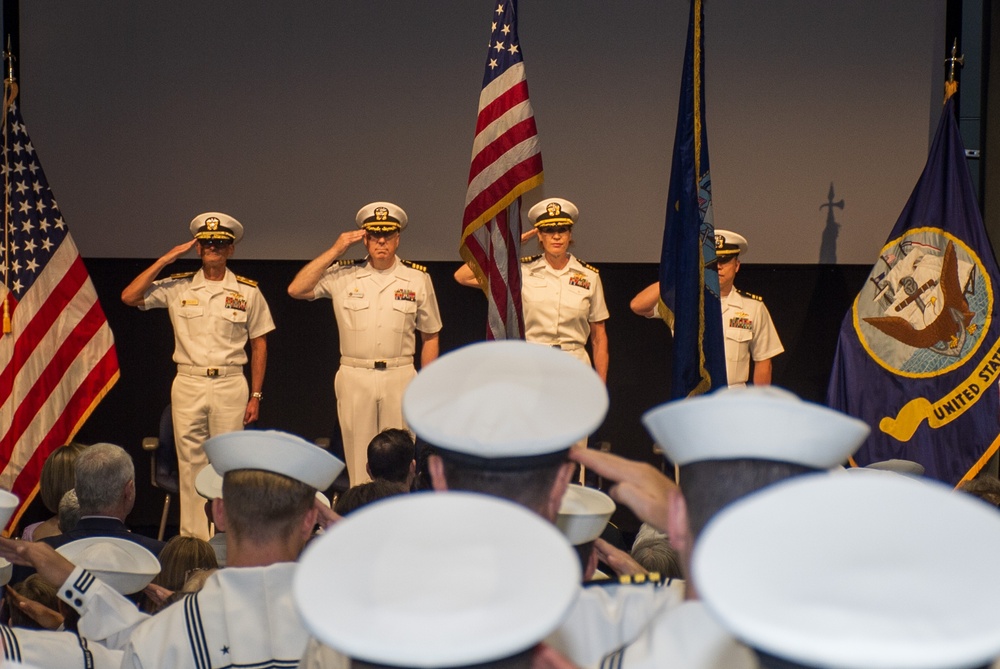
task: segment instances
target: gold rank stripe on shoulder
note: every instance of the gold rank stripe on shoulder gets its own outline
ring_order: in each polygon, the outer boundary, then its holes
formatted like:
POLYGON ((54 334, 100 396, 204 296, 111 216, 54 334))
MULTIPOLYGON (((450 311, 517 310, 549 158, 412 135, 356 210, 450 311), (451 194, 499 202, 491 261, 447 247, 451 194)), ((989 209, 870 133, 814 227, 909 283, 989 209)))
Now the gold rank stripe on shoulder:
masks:
POLYGON ((172 274, 168 277, 171 279, 178 279, 191 278, 197 273, 193 271, 191 272, 185 272, 172 274))
POLYGON ((742 296, 758 301, 763 301, 763 298, 761 296, 754 294, 738 289, 737 288, 737 292, 742 296))
POLYGON ((526 256, 521 258, 521 262, 524 263, 529 263, 533 262, 539 258, 540 258, 542 254, 535 254, 537 255, 530 256, 526 256))
POLYGON ((344 267, 357 265, 358 264, 364 262, 363 259, 343 259, 337 261, 336 264, 338 266, 344 266, 344 267))
POLYGON ((413 269, 426 273, 428 272, 426 266, 411 261, 405 260, 401 260, 402 264, 413 269))
POLYGON ((595 267, 577 258, 578 262, 584 267, 597 274, 599 273, 599 270, 595 267))
POLYGON ((254 280, 244 277, 236 275, 236 279, 238 283, 240 283, 254 287, 258 287, 258 282, 254 280))
POLYGON ((584 582, 583 587, 596 587, 622 585, 645 585, 649 584, 657 587, 670 584, 674 579, 664 577, 658 572, 650 572, 649 574, 621 575, 614 576, 604 579, 598 579, 584 582))

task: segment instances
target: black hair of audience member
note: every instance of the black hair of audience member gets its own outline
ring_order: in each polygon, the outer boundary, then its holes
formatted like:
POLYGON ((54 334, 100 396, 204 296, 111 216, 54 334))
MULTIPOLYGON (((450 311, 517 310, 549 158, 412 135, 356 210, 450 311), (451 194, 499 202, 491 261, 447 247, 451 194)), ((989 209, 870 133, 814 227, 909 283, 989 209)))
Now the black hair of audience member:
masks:
POLYGON ((529 469, 507 470, 484 469, 457 462, 441 452, 443 468, 448 489, 481 493, 512 501, 540 513, 546 507, 564 462, 529 469))
POLYGON ((387 428, 374 436, 367 446, 368 469, 372 479, 409 484, 411 470, 415 457, 415 445, 412 435, 407 430, 396 428, 387 428))
POLYGON ((711 460, 695 462, 680 467, 680 487, 686 503, 691 536, 696 540, 710 519, 729 504, 769 485, 798 475, 817 472, 814 468, 792 463, 748 458, 749 459, 711 460))
POLYGON ((432 491, 433 487, 428 466, 428 458, 435 453, 434 447, 422 439, 418 436, 415 443, 416 455, 416 467, 415 476, 411 486, 411 492, 424 491, 432 491))
POLYGON ((975 478, 962 484, 959 488, 960 491, 973 495, 981 499, 994 506, 1000 507, 1000 478, 986 474, 981 474, 975 478))
POLYGON ((405 484, 381 480, 374 480, 360 484, 351 487, 339 495, 334 506, 334 511, 341 516, 345 516, 362 507, 385 498, 396 495, 410 493, 405 484))
POLYGON ((649 537, 641 540, 632 547, 631 556, 649 572, 658 572, 662 578, 674 578, 679 579, 684 578, 679 553, 672 547, 666 538, 649 537))
MULTIPOLYGON (((60 610, 59 601, 56 588, 47 583, 36 573, 28 576, 24 581, 8 586, 22 597, 39 603, 55 611, 60 610)), ((17 606, 9 595, 6 602, 9 613, 9 619, 8 624, 13 627, 19 627, 31 629, 45 629, 17 606)))
MULTIPOLYGON (((534 653, 534 647, 533 647, 509 657, 472 665, 465 665, 449 669, 529 669, 532 665, 532 660, 534 653)), ((393 667, 375 663, 371 663, 356 659, 351 659, 351 669, 407 669, 402 667, 393 667)))

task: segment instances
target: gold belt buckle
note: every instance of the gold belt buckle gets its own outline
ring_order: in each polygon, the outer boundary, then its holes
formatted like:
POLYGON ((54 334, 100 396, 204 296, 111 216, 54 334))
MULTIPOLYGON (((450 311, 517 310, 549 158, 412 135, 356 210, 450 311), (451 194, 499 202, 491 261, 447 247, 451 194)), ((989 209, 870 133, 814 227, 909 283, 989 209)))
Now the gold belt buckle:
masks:
POLYGON ((209 377, 218 377, 220 374, 220 370, 217 368, 207 368, 206 371, 206 376, 209 377))
POLYGON ((377 369, 382 370, 387 369, 387 361, 383 360, 376 360, 374 364, 374 368, 377 369))

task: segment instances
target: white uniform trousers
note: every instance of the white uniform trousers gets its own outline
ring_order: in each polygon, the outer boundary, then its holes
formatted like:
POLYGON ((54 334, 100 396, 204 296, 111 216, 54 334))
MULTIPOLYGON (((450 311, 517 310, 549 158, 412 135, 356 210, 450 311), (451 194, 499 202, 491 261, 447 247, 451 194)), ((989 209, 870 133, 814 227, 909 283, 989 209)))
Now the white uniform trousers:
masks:
POLYGON ((243 420, 248 400, 248 383, 241 373, 218 377, 198 376, 178 373, 172 385, 171 402, 175 444, 178 458, 180 501, 180 534, 209 540, 208 520, 204 509, 205 499, 198 494, 194 486, 195 476, 209 463, 201 444, 211 436, 243 429, 243 420))
POLYGON ((385 428, 406 428, 402 412, 402 397, 406 387, 416 374, 414 366, 409 364, 381 369, 351 366, 342 362, 335 378, 335 391, 337 399, 337 408, 350 484, 354 486, 370 480, 367 471, 367 447, 373 437, 385 428))

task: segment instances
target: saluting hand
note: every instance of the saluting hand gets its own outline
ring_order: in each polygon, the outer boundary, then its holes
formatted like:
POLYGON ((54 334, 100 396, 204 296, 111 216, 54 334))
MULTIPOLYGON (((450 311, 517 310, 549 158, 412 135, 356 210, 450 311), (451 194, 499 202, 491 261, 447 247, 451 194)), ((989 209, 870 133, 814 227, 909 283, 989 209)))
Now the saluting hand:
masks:
POLYGON ((538 235, 538 229, 533 227, 527 231, 521 234, 520 240, 522 244, 523 243, 528 240, 538 235))
POLYGON ((358 229, 345 232, 340 235, 334 244, 333 248, 337 257, 343 254, 351 246, 360 241, 365 237, 366 231, 362 229, 358 229))
POLYGON ((163 256, 163 260, 168 264, 173 262, 191 250, 197 242, 196 238, 175 247, 168 252, 163 256))

